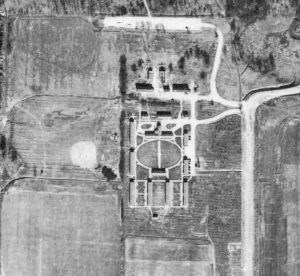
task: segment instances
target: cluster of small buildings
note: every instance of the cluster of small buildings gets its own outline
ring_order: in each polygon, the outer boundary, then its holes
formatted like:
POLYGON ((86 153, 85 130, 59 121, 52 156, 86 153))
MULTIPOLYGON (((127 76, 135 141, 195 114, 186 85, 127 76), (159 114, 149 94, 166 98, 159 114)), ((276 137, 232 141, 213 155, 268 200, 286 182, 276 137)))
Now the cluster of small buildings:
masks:
MULTIPOLYGON (((188 176, 191 174, 191 159, 189 158, 185 155, 183 158, 183 175, 188 176)), ((190 142, 191 137, 190 132, 189 130, 184 128, 183 133, 183 144, 184 148, 188 147, 190 142)))
MULTIPOLYGON (((140 117, 141 121, 162 120, 172 120, 173 118, 172 111, 162 110, 161 111, 151 112, 145 111, 141 111, 140 117)), ((189 117, 189 113, 187 110, 183 110, 181 114, 181 115, 183 118, 187 118, 189 117)))
MULTIPOLYGON (((166 92, 176 92, 189 93, 191 90, 188 84, 186 83, 178 84, 180 83, 175 83, 171 84, 167 84, 162 86, 163 91, 166 92)), ((150 83, 145 83, 139 82, 141 83, 136 83, 136 91, 142 93, 154 92, 154 88, 152 84, 150 83)))
POLYGON ((191 159, 190 159, 186 156, 184 156, 183 159, 183 175, 185 176, 189 176, 191 171, 191 159))
POLYGON ((145 111, 141 111, 141 119, 142 121, 157 120, 171 120, 173 118, 172 115, 171 111, 156 111, 156 113, 152 113, 145 111))
POLYGON ((141 119, 142 121, 157 120, 170 120, 172 119, 172 115, 171 111, 158 111, 155 113, 150 113, 146 111, 141 111, 141 119))
MULTIPOLYGON (((187 93, 191 92, 191 87, 186 83, 171 83, 167 81, 167 77, 166 75, 167 71, 165 66, 161 64, 160 64, 158 69, 158 74, 154 74, 154 70, 157 69, 151 66, 152 65, 147 66, 146 70, 145 79, 142 80, 142 82, 137 82, 136 85, 136 91, 141 93, 154 92, 154 83, 155 81, 163 92, 180 92, 187 93)), ((196 87, 192 87, 193 91, 196 87)))

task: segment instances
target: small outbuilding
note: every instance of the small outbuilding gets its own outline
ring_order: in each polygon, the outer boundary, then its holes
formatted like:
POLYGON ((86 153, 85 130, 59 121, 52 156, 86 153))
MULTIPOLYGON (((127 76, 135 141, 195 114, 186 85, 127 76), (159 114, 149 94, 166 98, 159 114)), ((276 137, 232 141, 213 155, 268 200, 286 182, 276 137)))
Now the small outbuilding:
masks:
POLYGON ((154 90, 153 85, 149 83, 136 83, 136 90, 139 92, 153 92, 154 90))
POLYGON ((177 83, 179 84, 174 83, 173 86, 173 91, 176 92, 182 92, 186 93, 190 92, 190 89, 188 84, 184 83, 183 84, 177 83))

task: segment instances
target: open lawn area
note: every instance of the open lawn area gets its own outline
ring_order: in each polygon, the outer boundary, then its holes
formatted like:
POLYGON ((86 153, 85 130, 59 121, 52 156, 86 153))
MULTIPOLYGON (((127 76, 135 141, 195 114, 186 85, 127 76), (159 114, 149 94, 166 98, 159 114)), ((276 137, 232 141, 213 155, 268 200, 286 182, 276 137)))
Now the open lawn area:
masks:
POLYGON ((181 151, 179 147, 175 144, 171 143, 167 141, 161 141, 161 165, 163 168, 167 168, 172 166, 179 162, 179 161, 181 158, 181 151))
POLYGON ((138 149, 137 156, 138 160, 145 166, 152 168, 153 167, 158 167, 158 141, 153 141, 145 143, 138 149))

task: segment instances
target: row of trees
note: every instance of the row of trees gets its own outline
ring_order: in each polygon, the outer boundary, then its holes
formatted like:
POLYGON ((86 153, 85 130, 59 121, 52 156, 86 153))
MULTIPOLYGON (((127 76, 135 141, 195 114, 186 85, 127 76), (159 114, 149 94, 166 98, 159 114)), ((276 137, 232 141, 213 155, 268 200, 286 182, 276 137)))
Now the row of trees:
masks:
POLYGON ((208 52, 206 50, 202 49, 197 45, 193 47, 191 47, 185 51, 184 56, 188 59, 192 57, 194 57, 198 59, 203 59, 205 65, 209 66, 210 64, 210 56, 208 52))
MULTIPOLYGON (((210 60, 210 54, 205 50, 198 47, 200 46, 196 45, 195 47, 191 47, 185 51, 184 56, 180 57, 177 63, 179 70, 184 71, 186 63, 186 60, 188 60, 193 57, 199 60, 202 59, 204 64, 207 66, 209 66, 211 61, 210 60)), ((206 75, 204 71, 202 71, 200 77, 201 79, 205 79, 206 77, 206 75)))
MULTIPOLYGON (((28 1, 29 3, 23 5, 23 8, 20 4, 15 6, 15 12, 19 14, 33 14, 42 13, 51 11, 56 14, 84 14, 95 15, 96 13, 116 15, 123 15, 127 14, 134 15, 146 15, 147 13, 143 0, 131 0, 126 2, 118 0, 82 0, 78 1, 68 0, 50 0, 45 3, 37 1, 28 1)), ((156 15, 179 15, 198 16, 204 13, 209 14, 213 14, 215 9, 215 4, 205 3, 201 3, 197 0, 147 0, 151 12, 156 15)))

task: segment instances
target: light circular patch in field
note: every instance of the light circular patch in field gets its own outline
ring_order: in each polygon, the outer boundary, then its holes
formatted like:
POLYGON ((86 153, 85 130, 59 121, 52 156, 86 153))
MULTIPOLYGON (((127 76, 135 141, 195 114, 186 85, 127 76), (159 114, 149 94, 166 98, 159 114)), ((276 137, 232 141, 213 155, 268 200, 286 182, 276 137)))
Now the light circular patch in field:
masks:
POLYGON ((167 168, 172 166, 178 163, 181 157, 181 151, 179 147, 173 143, 166 141, 162 141, 157 140, 153 141, 147 142, 141 145, 137 152, 137 157, 140 162, 145 166, 150 168, 159 167, 159 159, 161 160, 160 164, 162 168, 167 168), (159 151, 160 146, 160 158, 158 157, 159 151))
POLYGON ((81 141, 74 144, 73 145, 70 150, 70 155, 72 163, 84 169, 94 169, 97 165, 97 152, 96 147, 93 142, 89 141, 81 141))

